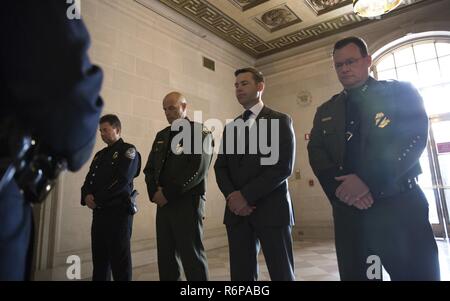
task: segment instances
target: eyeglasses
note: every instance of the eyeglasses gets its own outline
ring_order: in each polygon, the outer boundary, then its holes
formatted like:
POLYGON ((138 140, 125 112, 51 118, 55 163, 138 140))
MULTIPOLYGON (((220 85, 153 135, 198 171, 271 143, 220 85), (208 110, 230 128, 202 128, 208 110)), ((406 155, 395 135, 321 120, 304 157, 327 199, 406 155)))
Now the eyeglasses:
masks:
POLYGON ((335 69, 338 70, 342 69, 342 68, 344 65, 351 68, 352 67, 354 67, 357 62, 364 57, 359 57, 361 58, 354 58, 348 59, 341 63, 336 63, 335 65, 335 69))

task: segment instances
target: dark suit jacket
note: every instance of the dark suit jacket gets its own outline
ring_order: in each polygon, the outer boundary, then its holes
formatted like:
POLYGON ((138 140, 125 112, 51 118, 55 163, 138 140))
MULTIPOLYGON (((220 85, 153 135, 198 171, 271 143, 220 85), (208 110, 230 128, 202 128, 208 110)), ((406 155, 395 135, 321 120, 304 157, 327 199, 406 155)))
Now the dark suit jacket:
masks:
MULTIPOLYGON (((374 198, 382 198, 395 195, 400 192, 403 183, 421 173, 419 158, 426 145, 428 133, 428 120, 421 97, 415 88, 409 84, 395 81, 379 81, 369 78, 367 86, 361 93, 361 123, 360 130, 361 142, 360 149, 362 160, 357 168, 356 173, 369 187, 374 198)), ((339 184, 333 177, 343 174, 346 141, 345 136, 345 103, 346 93, 342 92, 318 107, 315 117, 308 148, 310 165, 331 202, 337 200, 334 194, 339 184)))
POLYGON ((266 119, 268 127, 267 136, 268 145, 275 144, 270 147, 279 149, 279 156, 277 162, 273 165, 261 165, 261 159, 270 155, 263 155, 260 150, 255 154, 248 153, 242 154, 227 154, 227 137, 232 129, 232 124, 228 124, 225 128, 222 139, 221 152, 218 156, 215 164, 216 180, 225 198, 234 191, 240 191, 251 206, 256 206, 254 212, 248 217, 237 216, 226 207, 224 218, 224 223, 230 225, 238 223, 247 217, 257 226, 273 226, 292 225, 294 221, 293 210, 288 189, 288 177, 292 174, 295 155, 295 138, 291 118, 287 115, 273 110, 264 106, 253 125, 260 136, 261 126, 261 120, 266 119), (279 129, 273 133, 275 137, 271 137, 270 133, 275 129, 271 121, 278 122, 279 129))

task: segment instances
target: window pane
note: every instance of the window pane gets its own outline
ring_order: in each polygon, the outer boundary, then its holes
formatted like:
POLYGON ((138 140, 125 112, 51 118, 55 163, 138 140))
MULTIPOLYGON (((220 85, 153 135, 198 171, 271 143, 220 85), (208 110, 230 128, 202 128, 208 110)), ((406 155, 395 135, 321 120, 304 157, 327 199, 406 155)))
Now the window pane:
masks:
POLYGON ((431 224, 439 224, 439 220, 437 211, 435 195, 434 196, 434 191, 431 189, 423 189, 423 191, 427 199, 429 206, 429 220, 431 224))
POLYGON ((449 55, 450 53, 450 43, 436 43, 436 45, 438 56, 442 56, 449 55))
POLYGON ((395 79, 397 79, 396 73, 394 69, 393 69, 385 71, 379 72, 378 73, 378 78, 376 79, 380 80, 395 79))
POLYGON ((394 54, 395 58, 395 64, 398 68, 399 67, 415 63, 414 59, 414 55, 412 49, 412 47, 408 47, 395 52, 394 54))
POLYGON ((415 84, 418 84, 418 77, 416 67, 415 65, 410 65, 408 66, 402 67, 397 69, 398 80, 407 81, 411 82, 415 84))
POLYGON ((450 112, 450 102, 449 98, 450 92, 450 84, 445 86, 437 86, 420 90, 420 94, 422 95, 427 113, 430 115, 440 114, 450 112))
POLYGON ((423 188, 432 188, 432 177, 431 172, 427 150, 425 149, 420 158, 420 163, 423 173, 419 175, 419 183, 422 189, 423 188))
POLYGON ((436 57, 436 53, 434 45, 434 43, 426 43, 422 44, 415 44, 414 47, 414 51, 416 59, 417 63, 418 62, 434 58, 436 57))
POLYGON ((418 85, 422 86, 427 85, 441 81, 440 80, 440 74, 439 67, 436 59, 431 61, 428 61, 420 63, 417 64, 418 71, 420 79, 420 83, 418 85))
MULTIPOLYGON (((450 154, 446 153, 444 154, 440 154, 439 157, 440 168, 442 172, 441 173, 443 184, 445 186, 450 186, 450 177, 449 179, 450 173, 449 171, 450 167, 450 154)), ((447 136, 448 138, 448 128, 446 128, 447 136)), ((446 140, 445 142, 450 142, 450 141, 446 140)), ((446 125, 449 126, 449 124, 446 125)))
POLYGON ((448 216, 450 216, 450 189, 445 189, 444 192, 447 206, 448 216))
POLYGON ((393 56, 392 54, 389 54, 385 56, 377 63, 377 71, 386 71, 384 70, 395 68, 393 56))
POLYGON ((439 58, 439 62, 441 73, 442 79, 446 81, 450 81, 450 55, 447 56, 439 58))
MULTIPOLYGON (((450 125, 450 121, 441 121, 433 124, 433 132, 435 135, 435 141, 438 145, 438 143, 446 143, 450 142, 450 135, 449 131, 450 125)), ((442 152, 444 153, 438 153, 438 160, 439 162, 442 180, 442 184, 445 186, 450 186, 450 153, 442 152)))

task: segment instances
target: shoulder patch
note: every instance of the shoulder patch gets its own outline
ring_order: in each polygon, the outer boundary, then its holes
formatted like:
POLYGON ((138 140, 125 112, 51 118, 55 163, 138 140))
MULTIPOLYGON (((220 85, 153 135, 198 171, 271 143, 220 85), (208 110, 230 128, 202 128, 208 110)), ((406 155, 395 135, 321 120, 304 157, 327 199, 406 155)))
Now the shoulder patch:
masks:
POLYGON ((134 147, 130 147, 130 149, 129 147, 125 153, 125 156, 130 159, 133 160, 136 156, 136 149, 134 147))
POLYGON ((212 133, 207 127, 203 126, 203 132, 204 134, 208 134, 212 133))

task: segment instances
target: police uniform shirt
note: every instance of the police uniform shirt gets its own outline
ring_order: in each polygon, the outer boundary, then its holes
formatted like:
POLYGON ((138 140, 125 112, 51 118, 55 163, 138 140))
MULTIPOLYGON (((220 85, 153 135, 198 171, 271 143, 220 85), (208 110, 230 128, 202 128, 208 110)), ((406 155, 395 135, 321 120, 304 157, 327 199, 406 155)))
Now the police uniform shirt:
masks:
POLYGON ((361 111, 364 99, 362 90, 365 85, 364 86, 349 90, 346 91, 347 95, 345 103, 346 109, 345 119, 346 121, 346 134, 345 132, 346 145, 344 159, 344 166, 345 174, 355 173, 360 162, 361 158, 361 135, 360 131, 361 117, 361 111))
POLYGON ((129 196, 133 189, 133 179, 139 174, 140 168, 140 156, 136 149, 133 145, 126 143, 121 138, 113 144, 103 149, 96 154, 92 162, 84 184, 82 188, 82 197, 81 204, 85 205, 84 200, 87 194, 93 194, 98 207, 103 207, 114 206, 121 203, 122 199, 129 196))

